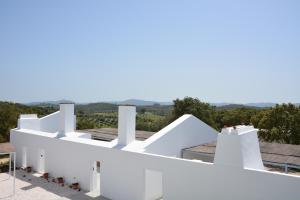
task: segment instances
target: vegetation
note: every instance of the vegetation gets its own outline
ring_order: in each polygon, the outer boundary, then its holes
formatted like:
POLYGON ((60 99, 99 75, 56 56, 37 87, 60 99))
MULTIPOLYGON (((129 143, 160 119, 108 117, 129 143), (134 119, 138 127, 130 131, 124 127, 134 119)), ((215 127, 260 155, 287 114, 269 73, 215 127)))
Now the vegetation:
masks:
POLYGON ((214 107, 207 103, 202 102, 195 98, 187 97, 182 100, 178 99, 174 100, 174 107, 172 113, 171 119, 172 121, 176 119, 185 114, 191 114, 200 119, 207 124, 217 129, 217 125, 215 120, 216 114, 214 107))
POLYGON ((106 103, 91 103, 89 104, 84 104, 76 105, 76 109, 77 113, 85 114, 102 113, 106 113, 117 112, 118 108, 118 106, 114 104, 106 103))
MULTIPOLYGON (((259 129, 259 138, 264 141, 285 143, 292 144, 300 144, 300 107, 293 104, 287 104, 277 105, 271 108, 265 108, 249 107, 242 105, 228 105, 220 107, 215 107, 196 98, 187 97, 183 99, 176 99, 173 106, 165 106, 157 104, 152 106, 137 106, 137 116, 136 127, 138 130, 153 131, 158 131, 168 124, 185 114, 192 114, 214 128, 219 131, 225 126, 233 126, 243 124, 248 125, 252 124, 259 129)), ((94 104, 76 105, 77 125, 77 129, 88 129, 108 127, 117 127, 118 120, 117 113, 117 105, 105 103, 92 103, 94 104)), ((55 106, 26 106, 21 104, 17 104, 5 102, 0 102, 0 142, 8 141, 10 129, 16 127, 19 114, 37 113, 40 117, 53 112, 59 107, 55 106)))
POLYGON ((274 141, 282 143, 293 144, 300 144, 300 108, 292 104, 283 104, 281 105, 277 105, 270 109, 265 110, 256 114, 256 115, 252 116, 251 121, 255 127, 259 128, 259 135, 262 140, 273 142, 274 141))
POLYGON ((166 122, 166 118, 167 117, 158 115, 148 112, 144 112, 146 113, 138 113, 137 118, 136 125, 136 129, 138 130, 151 131, 155 132, 160 130, 161 129, 166 125, 167 121, 166 122))
MULTIPOLYGON (((81 130, 84 129, 104 128, 107 127, 117 128, 118 121, 118 117, 116 112, 112 112, 114 113, 98 113, 78 115, 77 113, 77 129, 81 130)), ((137 114, 136 125, 137 130, 153 131, 157 131, 161 129, 165 123, 165 118, 164 116, 160 116, 149 112, 142 112, 144 113, 139 113, 137 114)))
POLYGON ((86 129, 102 128, 107 127, 117 127, 117 114, 116 112, 102 113, 98 113, 84 114, 80 112, 78 112, 77 115, 77 129, 81 130, 86 129))
POLYGON ((262 141, 275 142, 291 144, 300 144, 300 107, 293 104, 287 104, 277 105, 271 108, 260 109, 251 107, 243 107, 239 106, 236 108, 224 109, 216 109, 216 107, 211 106, 196 99, 187 97, 182 100, 178 99, 174 101, 174 107, 171 119, 175 119, 184 114, 192 114, 211 126, 219 130, 225 126, 233 126, 243 124, 249 125, 252 124, 259 129, 259 136, 262 141))
POLYGON ((17 120, 20 114, 30 114, 35 113, 39 115, 39 116, 43 116, 51 113, 54 112, 54 109, 50 107, 38 107, 32 106, 34 107, 26 106, 21 104, 17 104, 8 102, 0 102, 0 142, 5 142, 9 140, 9 133, 10 129, 15 128, 17 125, 17 120))

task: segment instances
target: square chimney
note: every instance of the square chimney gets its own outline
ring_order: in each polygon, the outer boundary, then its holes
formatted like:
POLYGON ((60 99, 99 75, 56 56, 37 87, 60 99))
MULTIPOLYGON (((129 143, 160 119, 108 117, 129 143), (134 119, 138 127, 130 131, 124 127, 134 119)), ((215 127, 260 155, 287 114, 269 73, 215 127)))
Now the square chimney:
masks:
POLYGON ((135 136, 136 116, 136 106, 132 105, 120 105, 118 109, 118 144, 126 146, 127 145, 135 140, 135 136))
POLYGON ((59 131, 61 136, 65 136, 66 134, 67 133, 74 132, 75 128, 75 122, 74 107, 74 103, 60 103, 60 122, 59 131))

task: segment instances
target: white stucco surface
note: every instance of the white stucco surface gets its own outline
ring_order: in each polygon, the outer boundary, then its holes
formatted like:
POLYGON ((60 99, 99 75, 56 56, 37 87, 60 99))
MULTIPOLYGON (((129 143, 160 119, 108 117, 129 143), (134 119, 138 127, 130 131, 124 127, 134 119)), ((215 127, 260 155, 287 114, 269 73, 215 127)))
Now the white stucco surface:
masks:
POLYGON ((223 129, 221 133, 218 137, 215 156, 214 163, 220 165, 228 165, 236 167, 255 169, 263 170, 264 168, 259 147, 259 143, 257 134, 257 130, 252 127, 246 126, 239 126, 234 129, 232 128, 223 129))
POLYGON ((145 141, 144 146, 145 152, 162 155, 169 156, 177 157, 181 157, 181 151, 182 149, 202 144, 209 143, 217 139, 218 132, 192 115, 184 115, 179 118, 145 141))
MULTIPOLYGON (((40 163, 40 152, 44 152, 44 170, 55 177, 63 176, 68 183, 79 182, 81 187, 88 191, 93 189, 93 169, 95 161, 100 161, 100 190, 102 195, 113 200, 142 200, 154 198, 161 192, 164 200, 181 200, 185 199, 192 200, 204 199, 209 200, 264 200, 268 199, 277 200, 287 199, 292 200, 299 200, 300 193, 299 188, 300 178, 295 176, 268 172, 261 169, 257 152, 257 139, 256 130, 250 127, 245 127, 236 135, 224 134, 220 135, 213 129, 192 115, 185 115, 143 142, 132 141, 127 145, 122 145, 116 140, 109 142, 98 141, 77 136, 75 131, 58 138, 55 134, 35 130, 21 129, 11 129, 11 143, 16 147, 17 157, 17 165, 22 166, 22 149, 27 148, 27 165, 38 170, 40 163), (222 138, 216 154, 216 163, 212 164, 198 161, 180 159, 181 149, 217 140, 222 138), (231 157, 225 158, 236 149, 238 151, 231 157)), ((127 133, 120 130, 118 134, 127 133)))

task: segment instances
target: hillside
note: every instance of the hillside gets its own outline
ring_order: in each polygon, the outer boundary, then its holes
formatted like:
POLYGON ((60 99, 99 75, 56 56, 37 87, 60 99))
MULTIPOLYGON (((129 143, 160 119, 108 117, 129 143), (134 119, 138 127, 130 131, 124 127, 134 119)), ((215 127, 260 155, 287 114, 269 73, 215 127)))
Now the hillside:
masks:
POLYGON ((264 107, 247 106, 249 105, 241 104, 227 104, 229 105, 225 105, 216 107, 217 110, 227 110, 238 109, 242 108, 255 109, 261 109, 264 107))
POLYGON ((75 105, 76 112, 79 113, 89 114, 93 113, 112 112, 117 112, 118 108, 119 107, 115 104, 105 103, 91 103, 89 104, 81 104, 75 105))
POLYGON ((126 100, 118 102, 113 102, 111 103, 122 104, 127 104, 139 106, 146 106, 161 105, 173 105, 173 103, 171 102, 165 102, 149 101, 137 99, 129 99, 127 100, 126 100))
POLYGON ((4 142, 8 141, 9 137, 9 130, 16 127, 17 125, 17 120, 20 114, 30 114, 35 113, 39 115, 39 116, 43 116, 51 113, 55 111, 56 110, 52 107, 47 107, 27 106, 22 104, 6 102, 0 102, 0 142, 4 142))

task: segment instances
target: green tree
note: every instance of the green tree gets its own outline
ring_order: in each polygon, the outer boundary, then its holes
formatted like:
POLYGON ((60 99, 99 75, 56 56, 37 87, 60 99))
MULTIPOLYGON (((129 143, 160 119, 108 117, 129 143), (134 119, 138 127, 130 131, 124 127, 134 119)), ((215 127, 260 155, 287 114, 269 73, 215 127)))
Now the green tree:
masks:
POLYGON ((215 108, 210 105, 210 104, 202 102, 198 99, 196 98, 186 97, 182 100, 178 99, 174 100, 174 106, 171 119, 172 121, 176 119, 185 114, 191 114, 198 118, 207 124, 211 126, 216 129, 217 129, 217 125, 215 120, 216 114, 215 108))
POLYGON ((147 113, 146 112, 146 110, 147 109, 144 108, 140 109, 140 113, 143 114, 147 113))
POLYGON ((81 118, 78 118, 77 122, 76 127, 78 130, 91 129, 95 128, 95 125, 96 123, 90 120, 88 119, 90 118, 85 118, 79 117, 81 118))
POLYGON ((221 128, 225 126, 234 126, 243 124, 247 125, 251 124, 251 118, 260 110, 249 108, 235 108, 237 109, 221 110, 217 111, 216 121, 218 125, 219 128, 221 128))
POLYGON ((9 140, 9 135, 10 129, 15 128, 17 125, 17 121, 20 114, 28 114, 35 113, 39 115, 39 116, 43 116, 53 112, 55 111, 55 109, 51 107, 38 107, 32 106, 32 107, 14 103, 6 102, 0 102, 0 142, 8 142, 9 140))
POLYGON ((259 129, 259 137, 263 140, 271 142, 275 141, 276 142, 292 144, 300 144, 300 108, 292 104, 283 104, 281 105, 277 105, 273 108, 265 111, 257 116, 253 117, 252 120, 259 129))

